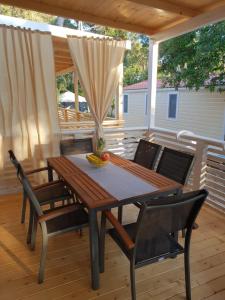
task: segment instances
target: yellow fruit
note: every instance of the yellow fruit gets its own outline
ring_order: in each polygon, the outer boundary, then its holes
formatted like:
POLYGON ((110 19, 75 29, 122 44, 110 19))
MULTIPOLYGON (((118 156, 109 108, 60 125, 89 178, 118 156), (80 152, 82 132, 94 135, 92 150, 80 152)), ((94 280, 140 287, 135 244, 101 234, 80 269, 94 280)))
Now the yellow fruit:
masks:
POLYGON ((87 155, 86 157, 89 162, 90 163, 95 166, 97 167, 101 167, 105 166, 108 162, 109 161, 104 161, 100 158, 98 157, 94 154, 89 154, 91 155, 87 155))

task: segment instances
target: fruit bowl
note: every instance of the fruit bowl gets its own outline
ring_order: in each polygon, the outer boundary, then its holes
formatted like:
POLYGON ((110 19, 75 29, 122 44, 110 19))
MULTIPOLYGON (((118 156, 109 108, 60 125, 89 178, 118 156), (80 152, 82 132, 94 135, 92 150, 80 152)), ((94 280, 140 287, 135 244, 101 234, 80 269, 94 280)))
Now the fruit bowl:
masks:
POLYGON ((86 157, 89 163, 94 166, 94 167, 99 168, 106 166, 109 162, 109 160, 104 160, 99 157, 98 156, 94 154, 89 154, 91 155, 87 155, 86 157))

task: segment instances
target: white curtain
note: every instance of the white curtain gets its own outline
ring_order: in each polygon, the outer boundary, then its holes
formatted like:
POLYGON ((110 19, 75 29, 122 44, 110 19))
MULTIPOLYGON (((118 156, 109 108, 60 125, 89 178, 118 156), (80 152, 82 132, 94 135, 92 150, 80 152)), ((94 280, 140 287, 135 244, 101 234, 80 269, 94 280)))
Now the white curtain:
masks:
POLYGON ((19 28, 0 26, 0 169, 3 168, 8 160, 8 155, 7 151, 10 149, 14 150, 19 160, 30 159, 37 167, 47 157, 60 154, 57 140, 57 134, 59 131, 57 111, 57 104, 54 61, 52 39, 50 34, 36 31, 26 30, 19 28))
POLYGON ((116 93, 116 89, 118 85, 121 69, 121 65, 123 61, 126 43, 125 41, 118 41, 107 38, 99 39, 101 38, 77 37, 68 37, 68 41, 71 54, 74 64, 77 69, 79 75, 79 79, 84 90, 85 95, 96 124, 96 132, 97 138, 103 137, 103 131, 102 124, 108 112, 109 108, 116 93))

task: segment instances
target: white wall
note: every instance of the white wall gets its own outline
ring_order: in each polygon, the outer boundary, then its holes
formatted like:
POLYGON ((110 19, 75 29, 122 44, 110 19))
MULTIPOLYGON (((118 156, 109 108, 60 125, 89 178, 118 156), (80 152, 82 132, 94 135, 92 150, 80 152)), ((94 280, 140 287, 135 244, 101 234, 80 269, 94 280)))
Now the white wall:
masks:
MULTIPOLYGON (((225 120, 225 93, 218 93, 216 92, 212 93, 205 89, 201 89, 198 91, 190 91, 186 89, 180 89, 178 92, 178 107, 177 118, 176 120, 168 119, 168 93, 175 92, 174 89, 158 89, 157 92, 156 107, 155 126, 173 130, 190 130, 196 134, 224 140, 225 120)), ((133 90, 131 91, 124 91, 124 93, 129 95, 129 109, 128 114, 124 114, 125 126, 143 126, 147 125, 147 116, 144 114, 145 110, 145 96, 148 90, 133 90)))
POLYGON ((123 95, 124 94, 128 94, 128 113, 124 113, 123 115, 125 123, 125 125, 123 125, 128 127, 139 126, 147 126, 147 115, 145 115, 145 99, 147 92, 147 90, 138 90, 134 91, 124 91, 123 95))

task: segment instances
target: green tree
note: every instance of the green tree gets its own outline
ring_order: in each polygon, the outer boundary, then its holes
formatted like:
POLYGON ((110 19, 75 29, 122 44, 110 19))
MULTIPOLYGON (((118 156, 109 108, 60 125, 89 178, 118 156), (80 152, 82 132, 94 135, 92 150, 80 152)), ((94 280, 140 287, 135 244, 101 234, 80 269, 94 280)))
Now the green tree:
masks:
POLYGON ((167 41, 160 44, 159 66, 160 76, 164 83, 178 88, 182 85, 188 88, 198 90, 201 86, 205 86, 212 91, 218 88, 219 92, 225 90, 225 21, 207 26, 195 31, 175 38, 167 41))

